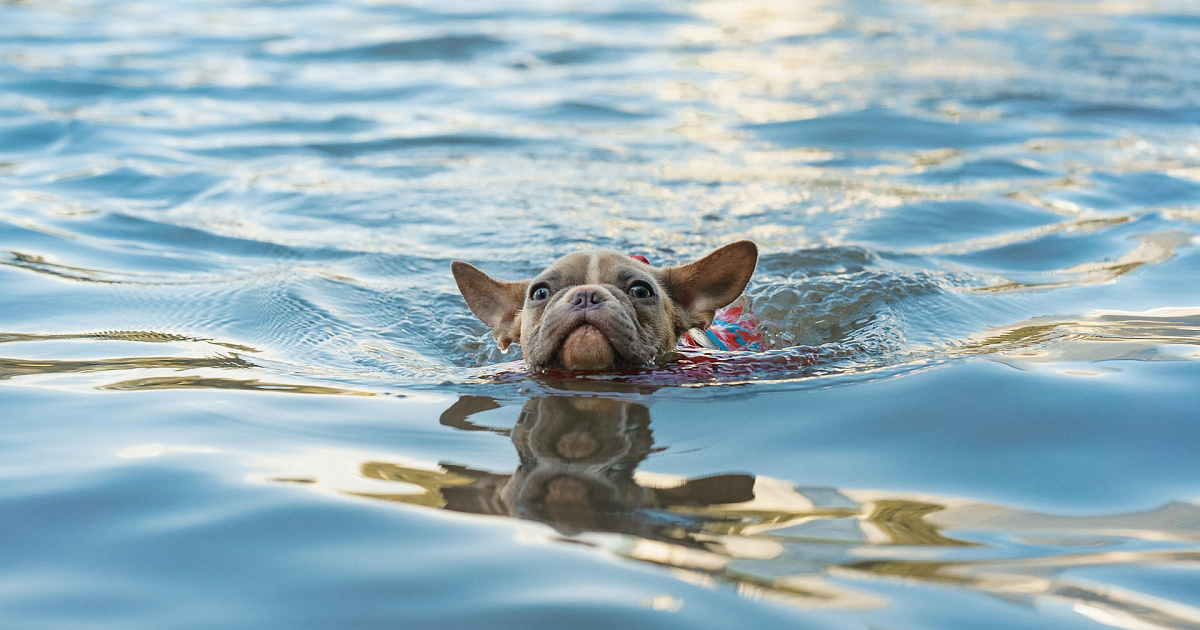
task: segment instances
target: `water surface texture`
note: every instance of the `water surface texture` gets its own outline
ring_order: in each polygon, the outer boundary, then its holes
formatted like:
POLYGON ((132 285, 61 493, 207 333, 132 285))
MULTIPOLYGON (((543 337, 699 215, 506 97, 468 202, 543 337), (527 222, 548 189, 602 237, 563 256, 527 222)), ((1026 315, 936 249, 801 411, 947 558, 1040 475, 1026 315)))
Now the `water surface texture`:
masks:
POLYGON ((1200 9, 1192 1, 1114 0, 488 2, 23 0, 0 5, 0 627, 33 628, 1200 628, 1200 9), (499 350, 456 293, 448 263, 462 258, 501 278, 529 277, 566 252, 601 246, 675 265, 742 237, 760 244, 760 265, 745 298, 775 350, 619 378, 533 378, 499 350))

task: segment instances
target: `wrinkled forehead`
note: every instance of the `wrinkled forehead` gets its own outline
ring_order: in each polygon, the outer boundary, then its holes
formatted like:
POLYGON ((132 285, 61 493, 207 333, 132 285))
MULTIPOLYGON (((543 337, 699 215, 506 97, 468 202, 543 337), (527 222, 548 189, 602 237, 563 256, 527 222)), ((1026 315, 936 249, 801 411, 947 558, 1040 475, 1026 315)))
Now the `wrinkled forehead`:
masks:
POLYGON ((657 270, 649 265, 614 251, 608 250, 591 250, 568 254, 537 276, 536 280, 564 286, 591 284, 607 284, 622 285, 634 279, 657 280, 657 270))

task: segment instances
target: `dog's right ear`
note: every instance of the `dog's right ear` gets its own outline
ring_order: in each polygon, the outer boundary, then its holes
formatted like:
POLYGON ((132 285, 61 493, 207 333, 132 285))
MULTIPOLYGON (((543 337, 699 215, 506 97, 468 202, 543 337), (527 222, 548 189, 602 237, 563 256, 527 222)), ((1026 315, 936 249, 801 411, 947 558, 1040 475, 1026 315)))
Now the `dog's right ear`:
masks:
POLYGON ((494 337, 501 351, 506 352, 512 343, 520 343, 521 312, 524 302, 528 281, 511 282, 494 279, 468 263, 456 260, 451 263, 452 272, 458 287, 472 313, 491 328, 494 337))

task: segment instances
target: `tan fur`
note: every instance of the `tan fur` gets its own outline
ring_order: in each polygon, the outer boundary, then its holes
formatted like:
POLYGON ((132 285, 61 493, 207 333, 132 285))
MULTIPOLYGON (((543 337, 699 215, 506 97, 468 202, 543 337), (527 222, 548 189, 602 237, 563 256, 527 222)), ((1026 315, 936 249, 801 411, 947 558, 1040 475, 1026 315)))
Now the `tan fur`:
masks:
POLYGON ((455 260, 451 267, 459 288, 472 312, 491 328, 499 346, 505 350, 510 343, 520 343, 528 368, 536 372, 551 369, 589 370, 648 366, 670 357, 681 335, 690 328, 710 326, 715 311, 736 299, 747 285, 757 261, 757 248, 750 241, 740 241, 721 248, 698 261, 677 267, 656 268, 611 250, 595 250, 568 254, 533 279, 517 282, 495 280, 467 263, 455 260), (633 298, 628 291, 635 282, 644 282, 653 290, 651 298, 633 298), (544 286, 551 292, 546 300, 533 300, 530 292, 544 286), (591 305, 582 309, 572 301, 591 305))

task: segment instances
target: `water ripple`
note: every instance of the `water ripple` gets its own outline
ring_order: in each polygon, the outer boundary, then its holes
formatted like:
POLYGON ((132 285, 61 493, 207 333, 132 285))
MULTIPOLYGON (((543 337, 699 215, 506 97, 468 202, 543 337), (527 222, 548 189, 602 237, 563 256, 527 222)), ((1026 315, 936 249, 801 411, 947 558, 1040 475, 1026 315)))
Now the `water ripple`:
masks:
POLYGON ((727 626, 938 627, 1196 627, 1195 396, 1200 215, 1200 19, 1191 5, 1163 0, 904 2, 725 0, 523 4, 315 0, 300 2, 30 0, 0 4, 0 377, 5 411, 0 454, 0 533, 19 553, 0 574, 0 616, 26 627, 377 626, 408 622, 473 627, 500 619, 560 624, 565 609, 602 627, 727 626), (676 265, 743 237, 760 244, 760 265, 744 299, 774 348, 760 353, 692 353, 665 367, 614 374, 527 374, 516 353, 502 354, 457 293, 448 263, 463 258, 504 279, 529 278, 567 252, 599 246, 676 265))

